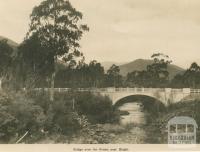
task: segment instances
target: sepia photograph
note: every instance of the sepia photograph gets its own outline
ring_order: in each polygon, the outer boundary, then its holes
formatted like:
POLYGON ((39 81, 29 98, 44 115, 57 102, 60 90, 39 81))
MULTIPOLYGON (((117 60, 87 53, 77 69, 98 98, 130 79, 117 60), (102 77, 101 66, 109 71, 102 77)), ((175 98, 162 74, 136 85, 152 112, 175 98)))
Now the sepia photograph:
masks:
MULTIPOLYGON (((200 96, 200 0, 194 0, 65 0, 0 0, 0 145, 15 144, 64 144, 68 145, 75 144, 110 145, 129 144, 137 145, 146 144, 151 145, 164 144, 169 146, 196 145, 200 143, 200 96)), ((73 151, 85 151, 82 149, 74 148, 73 151)), ((122 148, 114 151, 129 151, 122 148)), ((102 149, 98 151, 108 151, 102 149)))

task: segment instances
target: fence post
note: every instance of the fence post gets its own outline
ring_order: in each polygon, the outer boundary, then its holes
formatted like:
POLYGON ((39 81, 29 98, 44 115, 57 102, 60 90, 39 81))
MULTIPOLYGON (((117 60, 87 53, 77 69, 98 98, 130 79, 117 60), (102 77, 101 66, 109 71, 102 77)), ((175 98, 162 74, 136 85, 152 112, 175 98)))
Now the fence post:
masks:
POLYGON ((72 102, 72 108, 74 111, 75 107, 75 101, 73 97, 72 102))

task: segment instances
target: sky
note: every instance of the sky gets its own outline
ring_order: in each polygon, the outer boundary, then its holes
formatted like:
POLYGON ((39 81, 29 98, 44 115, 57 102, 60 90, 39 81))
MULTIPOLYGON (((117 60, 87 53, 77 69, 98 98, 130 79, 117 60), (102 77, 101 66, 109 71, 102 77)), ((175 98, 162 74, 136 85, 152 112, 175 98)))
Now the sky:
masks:
MULTIPOLYGON (((91 30, 85 34, 80 42, 81 44, 81 50, 84 54, 87 61, 95 59, 101 62, 107 61, 122 62, 128 62, 140 58, 145 59, 149 59, 152 54, 160 52, 169 55, 173 63, 185 68, 189 67, 192 62, 195 61, 200 64, 200 0, 69 0, 75 8, 83 13, 83 23, 86 23, 91 30)), ((0 34, 19 43, 22 42, 25 35, 28 30, 29 21, 29 16, 34 6, 38 5, 43 0, 0 0, 0 34)))

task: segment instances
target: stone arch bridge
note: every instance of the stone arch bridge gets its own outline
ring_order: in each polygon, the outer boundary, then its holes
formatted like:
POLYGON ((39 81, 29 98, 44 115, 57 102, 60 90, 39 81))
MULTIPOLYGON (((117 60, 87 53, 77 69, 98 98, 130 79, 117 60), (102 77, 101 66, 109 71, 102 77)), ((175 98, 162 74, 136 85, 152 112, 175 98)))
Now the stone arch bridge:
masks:
MULTIPOLYGON (((129 96, 139 95, 148 96, 156 99, 163 103, 163 104, 167 106, 168 105, 171 103, 176 103, 182 101, 186 101, 193 100, 197 98, 200 98, 200 89, 196 89, 184 88, 180 89, 164 88, 79 88, 74 90, 84 92, 89 91, 95 94, 99 94, 104 96, 108 96, 112 101, 114 106, 120 99, 122 99, 129 96)), ((55 88, 55 90, 59 92, 68 91, 71 89, 69 88, 55 88)))

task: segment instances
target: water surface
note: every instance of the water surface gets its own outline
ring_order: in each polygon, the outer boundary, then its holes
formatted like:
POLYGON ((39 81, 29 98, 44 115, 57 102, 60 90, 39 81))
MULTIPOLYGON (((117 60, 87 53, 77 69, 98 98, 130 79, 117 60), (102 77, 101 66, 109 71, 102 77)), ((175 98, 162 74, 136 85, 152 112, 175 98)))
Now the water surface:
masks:
POLYGON ((142 104, 137 102, 134 102, 130 103, 126 103, 119 107, 119 110, 126 111, 130 114, 126 115, 122 115, 120 121, 121 124, 123 125, 130 124, 134 124, 141 125, 146 123, 145 118, 145 113, 143 111, 142 104))

